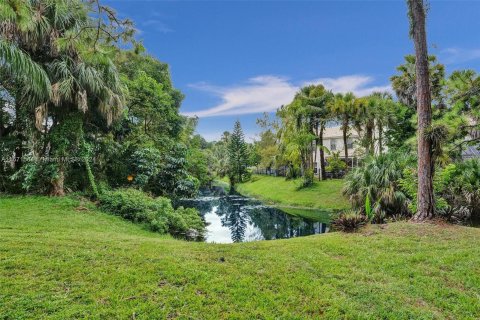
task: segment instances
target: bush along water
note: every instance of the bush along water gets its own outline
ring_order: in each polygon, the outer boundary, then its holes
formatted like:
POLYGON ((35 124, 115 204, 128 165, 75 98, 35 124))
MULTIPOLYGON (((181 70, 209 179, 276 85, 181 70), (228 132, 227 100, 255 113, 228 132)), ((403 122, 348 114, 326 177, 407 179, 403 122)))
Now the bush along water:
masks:
POLYGON ((353 210, 350 210, 341 214, 337 218, 332 221, 332 227, 336 230, 344 232, 355 232, 368 223, 369 219, 366 215, 360 213, 353 210))
POLYGON ((205 229, 205 225, 198 213, 197 209, 179 207, 176 211, 173 207, 170 200, 162 197, 154 198, 143 192, 132 188, 128 189, 118 189, 114 191, 107 191, 100 195, 99 200, 100 208, 105 211, 122 217, 133 222, 146 224, 150 230, 163 234, 168 233, 175 237, 188 240, 201 241, 204 239, 205 229))

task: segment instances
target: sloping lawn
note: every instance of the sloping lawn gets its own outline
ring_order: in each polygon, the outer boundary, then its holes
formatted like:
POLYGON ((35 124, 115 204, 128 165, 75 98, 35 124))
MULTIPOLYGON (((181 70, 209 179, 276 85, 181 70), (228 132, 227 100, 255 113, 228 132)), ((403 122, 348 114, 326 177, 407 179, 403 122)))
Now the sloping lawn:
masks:
POLYGON ((73 200, 38 197, 0 198, 0 319, 227 319, 480 319, 480 229, 426 224, 394 223, 380 227, 372 226, 358 234, 331 233, 323 235, 292 239, 227 245, 183 242, 151 233, 141 227, 97 211, 90 206, 73 200))
POLYGON ((251 181, 236 185, 236 190, 241 194, 257 198, 271 204, 304 207, 318 209, 343 209, 348 208, 349 204, 347 199, 342 194, 343 180, 339 179, 320 181, 316 180, 312 186, 305 188, 299 189, 300 180, 287 180, 283 177, 277 177, 256 175, 252 177, 251 181))

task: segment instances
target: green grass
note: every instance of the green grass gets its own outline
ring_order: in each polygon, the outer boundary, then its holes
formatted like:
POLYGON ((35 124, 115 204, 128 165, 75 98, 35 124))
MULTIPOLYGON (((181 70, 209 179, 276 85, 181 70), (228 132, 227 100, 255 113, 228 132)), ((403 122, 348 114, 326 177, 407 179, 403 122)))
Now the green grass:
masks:
POLYGON ((212 186, 216 186, 220 187, 224 189, 228 192, 230 190, 230 186, 229 182, 225 180, 225 178, 223 179, 217 179, 212 182, 212 186))
POLYGON ((150 233, 139 226, 99 212, 86 204, 80 205, 74 200, 37 197, 0 198, 0 319, 72 319, 77 318, 102 319, 327 319, 480 319, 480 229, 425 224, 393 223, 382 227, 372 226, 358 234, 333 233, 294 239, 228 245, 184 242, 150 233))
POLYGON ((324 209, 323 210, 319 209, 310 209, 290 207, 284 207, 278 206, 282 211, 291 215, 316 221, 318 222, 329 223, 333 220, 332 219, 336 214, 330 210, 324 209))
POLYGON ((237 185, 236 190, 241 194, 254 197, 268 203, 283 206, 307 207, 308 208, 336 210, 344 209, 349 207, 348 201, 342 194, 343 180, 336 179, 321 181, 315 181, 313 185, 306 188, 298 189, 300 182, 299 180, 286 180, 282 177, 277 177, 256 175, 252 177, 251 181, 237 185))

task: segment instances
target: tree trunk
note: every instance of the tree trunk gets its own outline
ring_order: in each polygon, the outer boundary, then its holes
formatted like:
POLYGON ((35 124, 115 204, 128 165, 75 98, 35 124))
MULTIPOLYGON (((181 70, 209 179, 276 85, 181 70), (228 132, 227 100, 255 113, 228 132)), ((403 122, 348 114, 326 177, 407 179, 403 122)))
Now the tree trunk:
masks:
MULTIPOLYGON (((5 190, 4 183, 4 168, 5 162, 3 161, 8 161, 0 148, 0 192, 5 190)), ((3 134, 5 127, 4 129, 3 110, 3 106, 1 106, 0 109, 0 141, 2 141, 3 134)))
POLYGON ((65 175, 63 166, 59 166, 61 167, 58 170, 58 176, 56 179, 52 180, 52 189, 50 195, 55 196, 63 196, 65 195, 64 186, 65 175))
POLYGON ((320 165, 319 180, 324 180, 326 175, 325 166, 325 158, 323 144, 324 125, 322 123, 320 126, 319 138, 320 156, 320 165))
POLYGON ((379 122, 378 125, 378 131, 379 139, 378 137, 379 147, 379 154, 381 155, 383 152, 383 126, 381 122, 379 122))
POLYGON ((416 86, 418 125, 417 137, 418 141, 418 181, 417 204, 417 212, 412 220, 417 221, 421 221, 432 218, 434 214, 433 172, 432 159, 432 151, 431 140, 426 134, 431 124, 431 98, 429 78, 429 69, 427 43, 425 25, 425 9, 423 0, 408 0, 411 22, 411 29, 415 47, 416 59, 416 86))
POLYGON ((346 170, 348 170, 348 143, 347 139, 348 123, 348 119, 345 119, 343 125, 343 134, 344 152, 345 162, 347 166, 346 165, 346 170))
POLYGON ((318 135, 318 123, 317 121, 315 128, 315 134, 316 138, 315 140, 314 157, 314 163, 317 164, 317 173, 319 176, 319 167, 317 163, 317 151, 319 142, 318 135))
POLYGON ((366 126, 366 149, 368 150, 366 150, 369 155, 373 155, 374 154, 374 150, 373 133, 374 127, 373 120, 368 120, 366 126))
POLYGON ((24 130, 22 121, 23 119, 23 114, 21 113, 21 109, 18 102, 17 104, 16 102, 15 109, 15 129, 17 133, 17 144, 14 151, 15 155, 14 163, 14 167, 16 171, 20 170, 22 166, 23 154, 23 142, 24 138, 23 134, 24 130))

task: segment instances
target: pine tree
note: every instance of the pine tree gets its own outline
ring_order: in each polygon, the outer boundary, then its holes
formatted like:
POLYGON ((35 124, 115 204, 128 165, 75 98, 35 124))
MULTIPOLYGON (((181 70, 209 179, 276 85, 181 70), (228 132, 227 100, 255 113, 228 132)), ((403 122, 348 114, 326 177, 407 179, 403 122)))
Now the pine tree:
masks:
POLYGON ((248 161, 249 161, 247 147, 244 137, 240 122, 237 120, 235 123, 233 132, 230 137, 228 145, 228 150, 229 176, 232 186, 237 182, 242 182, 247 171, 248 161))
POLYGON ((421 221, 432 218, 434 214, 434 190, 433 186, 434 166, 431 138, 427 135, 432 122, 431 93, 430 89, 429 66, 427 44, 427 39, 425 23, 426 17, 426 8, 424 0, 408 0, 409 13, 411 28, 411 35, 414 41, 416 57, 416 90, 417 104, 418 126, 417 132, 418 148, 418 180, 417 213, 412 220, 421 221))

